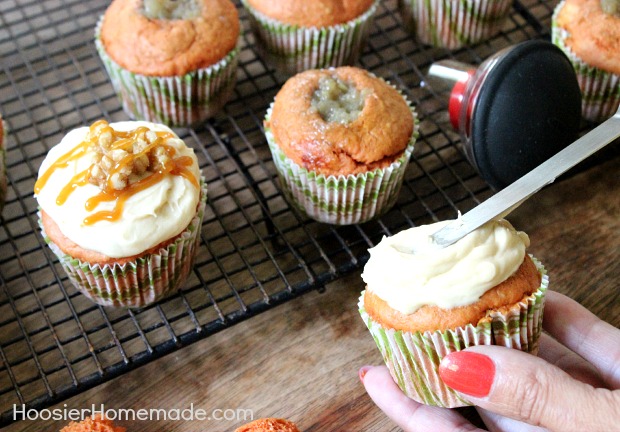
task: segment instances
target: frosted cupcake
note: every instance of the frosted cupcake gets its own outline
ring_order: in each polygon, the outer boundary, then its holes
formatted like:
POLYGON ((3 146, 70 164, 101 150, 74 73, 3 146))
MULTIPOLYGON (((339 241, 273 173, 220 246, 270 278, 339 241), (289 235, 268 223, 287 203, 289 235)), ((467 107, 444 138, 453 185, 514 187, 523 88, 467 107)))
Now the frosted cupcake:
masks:
POLYGON ((552 42, 565 52, 575 69, 582 94, 582 117, 592 122, 601 122, 613 116, 620 103, 620 2, 616 0, 565 0, 557 5, 552 18, 552 42))
POLYGON ((355 64, 363 49, 372 25, 372 19, 379 4, 379 0, 354 0, 344 2, 340 0, 241 0, 249 14, 251 26, 257 42, 257 47, 266 60, 280 70, 290 75, 305 70, 355 64))
POLYGON ((234 89, 238 59, 238 42, 240 26, 236 7, 228 0, 113 0, 95 29, 96 46, 125 111, 131 118, 161 123, 171 126, 187 126, 204 120, 212 116, 225 104, 234 89))
POLYGON ((285 193, 291 202, 310 217, 321 222, 343 225, 364 222, 389 210, 396 201, 417 135, 417 123, 415 111, 394 87, 364 70, 352 67, 305 71, 289 79, 278 93, 265 118, 265 134, 285 193))
POLYGON ((383 240, 370 251, 370 258, 361 275, 367 286, 360 298, 359 310, 381 352, 393 378, 406 395, 421 403, 445 407, 455 407, 469 405, 461 396, 443 383, 438 374, 439 363, 447 354, 475 345, 500 345, 536 354, 541 331, 544 299, 548 284, 548 279, 541 264, 525 252, 530 240, 525 233, 517 232, 505 219, 488 223, 452 245, 441 249, 431 243, 430 235, 447 223, 443 222, 409 229, 383 240))
POLYGON ((399 6, 404 23, 416 36, 419 42, 428 45, 451 49, 455 49, 474 44, 490 38, 500 32, 510 12, 513 1, 511 0, 399 0, 399 6))
POLYGON ((145 122, 123 122, 109 124, 101 119, 88 127, 83 127, 70 131, 48 154, 41 165, 35 188, 35 195, 40 207, 40 224, 44 238, 61 263, 74 286, 98 304, 112 306, 141 307, 153 302, 181 287, 190 271, 199 236, 206 199, 206 189, 193 151, 166 126, 145 122))

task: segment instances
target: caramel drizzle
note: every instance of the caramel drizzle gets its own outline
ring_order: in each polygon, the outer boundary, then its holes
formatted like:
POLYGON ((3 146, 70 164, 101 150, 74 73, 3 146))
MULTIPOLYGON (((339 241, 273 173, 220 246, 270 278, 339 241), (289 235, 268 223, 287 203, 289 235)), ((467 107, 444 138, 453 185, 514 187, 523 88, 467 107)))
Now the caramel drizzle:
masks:
MULTIPOLYGON (((114 173, 118 172, 142 155, 147 155, 149 151, 158 146, 163 147, 170 157, 170 161, 157 171, 151 172, 141 179, 121 190, 114 189, 108 177, 107 187, 98 194, 88 199, 85 204, 85 209, 91 213, 100 203, 115 201, 114 208, 89 215, 82 221, 86 225, 91 225, 101 220, 116 221, 121 217, 126 201, 132 196, 158 183, 168 175, 180 176, 186 179, 199 189, 198 181, 188 168, 193 164, 192 158, 188 156, 173 158, 176 154, 176 148, 162 143, 163 140, 174 137, 170 132, 156 132, 158 139, 137 153, 130 153, 115 164, 110 173, 109 178, 114 173)), ((90 126, 89 140, 85 140, 54 162, 36 181, 34 190, 36 194, 40 192, 54 172, 58 169, 64 168, 85 154, 89 146, 97 143, 98 136, 104 132, 111 132, 113 139, 111 149, 117 149, 130 150, 138 137, 150 129, 143 126, 127 132, 113 130, 105 120, 99 120, 90 126)), ((89 168, 75 175, 61 190, 56 200, 57 205, 63 205, 75 189, 88 185, 93 164, 89 168)))

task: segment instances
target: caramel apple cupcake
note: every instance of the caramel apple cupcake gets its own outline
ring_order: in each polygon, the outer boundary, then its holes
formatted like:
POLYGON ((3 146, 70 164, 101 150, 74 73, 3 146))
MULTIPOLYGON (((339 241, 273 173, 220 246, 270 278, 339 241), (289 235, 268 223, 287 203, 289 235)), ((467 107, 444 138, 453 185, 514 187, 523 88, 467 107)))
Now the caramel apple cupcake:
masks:
POLYGON ((231 96, 235 84, 239 50, 238 43, 240 28, 237 10, 230 0, 113 0, 96 27, 95 36, 96 47, 125 111, 131 118, 161 123, 171 126, 187 126, 204 120, 214 115, 231 96))
POLYGON ((399 7, 404 23, 417 38, 420 43, 428 45, 450 49, 456 49, 486 40, 500 32, 510 12, 513 0, 399 0, 399 7))
POLYGON ((267 61, 282 72, 292 75, 303 70, 350 65, 356 62, 364 47, 373 22, 373 18, 380 0, 353 0, 349 1, 335 0, 241 0, 249 14, 251 26, 260 52, 267 61))
POLYGON ((301 432, 294 423, 285 419, 275 418, 263 418, 251 422, 236 429, 235 432, 301 432))
POLYGON ((166 126, 145 122, 128 122, 110 123, 100 120, 90 126, 71 130, 48 154, 41 165, 35 187, 35 195, 40 208, 39 219, 43 237, 56 255, 75 287, 94 302, 108 306, 143 307, 182 287, 191 269, 194 253, 198 243, 206 199, 206 188, 193 151, 166 126))
POLYGON ((582 95, 582 118, 592 122, 601 122, 613 116, 620 104, 620 0, 566 0, 559 3, 555 9, 552 19, 552 42, 566 54, 575 69, 582 95))
POLYGON ((364 222, 389 210, 396 201, 417 135, 417 121, 415 111, 401 93, 384 81, 364 70, 352 67, 305 71, 289 79, 278 93, 265 118, 265 134, 285 193, 291 202, 310 217, 321 222, 343 225, 364 222))
POLYGON ((444 248, 434 245, 430 236, 450 221, 412 228, 384 239, 370 251, 370 258, 361 275, 367 286, 359 301, 359 311, 380 350, 394 380, 408 397, 425 404, 446 407, 466 406, 471 404, 444 384, 438 375, 438 366, 444 356, 474 345, 499 345, 536 354, 541 331, 544 300, 548 285, 545 269, 538 261, 525 252, 530 240, 525 233, 516 231, 505 219, 487 223, 454 244, 444 248))

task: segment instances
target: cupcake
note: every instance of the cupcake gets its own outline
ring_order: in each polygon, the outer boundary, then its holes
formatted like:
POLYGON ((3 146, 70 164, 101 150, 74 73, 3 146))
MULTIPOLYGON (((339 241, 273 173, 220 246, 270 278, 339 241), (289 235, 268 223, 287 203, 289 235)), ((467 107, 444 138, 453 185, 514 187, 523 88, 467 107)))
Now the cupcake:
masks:
POLYGON ((7 189, 6 165, 5 160, 5 139, 6 131, 4 123, 0 114, 0 213, 1 213, 5 202, 7 189))
POLYGON ((411 228, 383 240, 370 251, 370 258, 361 275, 367 286, 359 300, 359 311, 380 350, 394 380, 407 396, 421 403, 451 408, 470 404, 443 383, 438 374, 439 363, 447 354, 475 345, 500 345, 536 354, 542 327, 542 316, 548 281, 544 268, 538 261, 525 252, 530 240, 525 233, 516 231, 505 219, 487 223, 454 244, 442 249, 432 243, 430 236, 448 222, 443 222, 411 228))
POLYGON ((363 49, 372 25, 372 20, 380 0, 322 0, 312 1, 294 0, 241 0, 249 14, 251 27, 256 39, 258 49, 265 59, 279 70, 290 75, 309 69, 333 67, 355 63, 363 49))
POLYGON ((96 303, 108 306, 143 307, 180 288, 190 271, 198 242, 206 198, 206 189, 193 151, 166 126, 145 122, 128 122, 110 123, 100 120, 87 127, 74 129, 49 151, 40 168, 35 187, 35 195, 39 205, 39 222, 44 238, 61 263, 76 288, 96 303))
POLYGON ((277 418, 263 418, 251 422, 236 429, 235 432, 300 432, 296 425, 288 420, 277 418))
POLYGON ((485 40, 500 32, 510 12, 513 0, 399 0, 399 7, 404 23, 417 38, 420 43, 442 48, 455 49, 474 44, 485 40))
POLYGON ((575 69, 582 95, 582 118, 592 122, 601 122, 613 116, 620 103, 620 6, 616 0, 564 0, 556 6, 552 19, 552 42, 564 51, 575 69))
POLYGON ((282 186, 287 197, 303 213, 320 222, 343 225, 364 222, 389 210, 396 201, 417 135, 417 123, 415 111, 395 88, 366 71, 351 66, 332 69, 305 71, 289 79, 278 93, 265 118, 265 133, 282 186))
POLYGON ((214 115, 231 96, 236 80, 240 26, 236 7, 228 0, 113 0, 96 27, 95 36, 96 47, 125 111, 131 118, 166 124, 170 126, 187 126, 204 120, 214 115))

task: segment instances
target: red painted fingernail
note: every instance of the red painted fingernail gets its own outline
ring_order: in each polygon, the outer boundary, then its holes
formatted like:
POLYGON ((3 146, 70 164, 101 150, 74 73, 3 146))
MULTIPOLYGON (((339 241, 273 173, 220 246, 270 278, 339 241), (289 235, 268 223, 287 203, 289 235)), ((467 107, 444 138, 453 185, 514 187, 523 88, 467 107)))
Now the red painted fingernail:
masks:
POLYGON ((460 351, 451 353, 442 360, 439 367, 439 374, 446 385, 459 392, 475 397, 483 397, 489 394, 494 379, 495 371, 495 366, 492 360, 488 357, 479 353, 464 351, 460 351))
POLYGON ((359 369, 358 374, 360 380, 363 384, 364 378, 364 377, 368 371, 373 367, 371 366, 364 366, 359 369))

